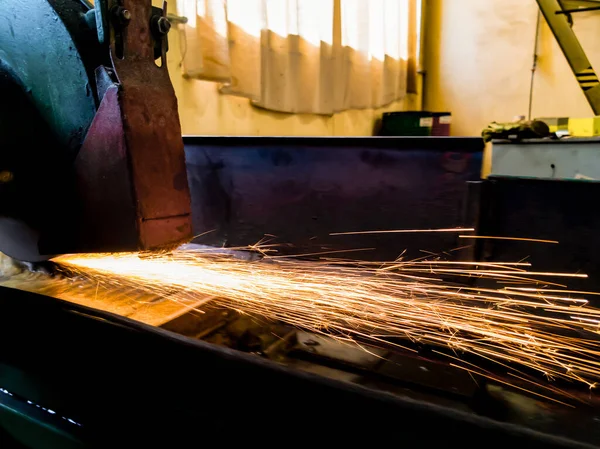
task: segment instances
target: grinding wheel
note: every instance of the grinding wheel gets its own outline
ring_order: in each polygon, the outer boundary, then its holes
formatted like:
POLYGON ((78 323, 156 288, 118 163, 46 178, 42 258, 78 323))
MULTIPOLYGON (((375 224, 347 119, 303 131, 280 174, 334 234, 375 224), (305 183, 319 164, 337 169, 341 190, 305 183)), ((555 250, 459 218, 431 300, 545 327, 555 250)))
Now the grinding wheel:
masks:
POLYGON ((166 61, 168 23, 166 1, 161 8, 153 7, 151 0, 97 0, 93 9, 89 3, 81 0, 3 0, 0 13, 0 197, 0 250, 21 260, 38 261, 62 253, 158 250, 174 246, 192 239, 191 204, 177 104, 166 61))
POLYGON ((15 258, 26 261, 40 261, 52 257, 44 247, 44 241, 49 237, 62 239, 66 234, 73 207, 73 193, 69 168, 83 141, 97 108, 93 75, 93 68, 103 62, 99 45, 95 41, 94 30, 82 26, 82 17, 88 8, 78 0, 2 0, 0 12, 0 97, 2 101, 0 108, 0 251, 15 258))

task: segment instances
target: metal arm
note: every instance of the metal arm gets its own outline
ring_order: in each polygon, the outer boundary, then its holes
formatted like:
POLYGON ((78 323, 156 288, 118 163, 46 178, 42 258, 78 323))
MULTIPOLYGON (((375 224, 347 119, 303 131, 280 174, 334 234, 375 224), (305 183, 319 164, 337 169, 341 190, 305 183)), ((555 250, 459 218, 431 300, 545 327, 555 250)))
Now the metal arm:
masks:
POLYGON ((563 9, 559 0, 537 0, 539 7, 567 60, 595 115, 600 115, 600 82, 596 73, 593 68, 582 47, 569 22, 568 16, 563 9))

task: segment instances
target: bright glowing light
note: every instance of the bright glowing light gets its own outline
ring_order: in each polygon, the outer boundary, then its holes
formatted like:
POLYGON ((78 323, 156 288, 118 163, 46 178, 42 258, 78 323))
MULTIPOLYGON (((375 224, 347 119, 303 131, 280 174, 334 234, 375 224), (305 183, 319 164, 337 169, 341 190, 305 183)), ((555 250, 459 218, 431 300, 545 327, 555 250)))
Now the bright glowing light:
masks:
POLYGON ((262 10, 262 0, 227 0, 227 17, 228 21, 238 26, 246 33, 254 37, 259 38, 264 24, 262 10))
POLYGON ((341 2, 342 26, 342 45, 356 50, 366 55, 369 55, 369 45, 368 40, 364 38, 365 33, 368 32, 369 20, 368 10, 365 10, 361 0, 345 0, 341 2))
POLYGON ((423 7, 422 0, 417 0, 417 16, 416 20, 417 26, 417 34, 416 41, 417 45, 416 52, 418 64, 420 68, 421 54, 421 49, 422 27, 423 21, 422 17, 423 7))
POLYGON ((203 0, 177 0, 176 6, 178 14, 182 15, 188 19, 186 26, 193 28, 196 28, 196 17, 198 8, 203 8, 204 4, 203 0))
POLYGON ((373 58, 383 61, 386 56, 399 60, 408 60, 408 54, 409 0, 371 0, 367 2, 363 0, 343 0, 341 4, 342 20, 342 45, 352 48, 368 56, 369 59, 373 58))
POLYGON ((452 350, 444 354, 454 363, 469 371, 492 377, 491 373, 461 360, 461 355, 468 353, 492 362, 512 375, 525 379, 554 393, 557 389, 550 383, 538 383, 523 371, 535 372, 548 379, 563 379, 580 382, 592 389, 600 379, 600 347, 598 343, 600 310, 588 306, 586 299, 572 291, 555 288, 547 290, 541 286, 558 284, 538 281, 539 276, 585 277, 581 274, 530 272, 526 262, 513 263, 426 261, 376 263, 335 260, 323 261, 305 261, 269 256, 270 246, 253 248, 266 255, 261 261, 240 260, 227 255, 199 250, 183 250, 162 254, 143 253, 70 255, 54 259, 60 266, 110 287, 136 287, 165 297, 177 291, 177 300, 191 303, 206 295, 217 297, 217 303, 247 314, 254 314, 311 331, 372 345, 404 347, 403 339, 452 350), (517 280, 530 286, 519 288, 484 288, 453 285, 442 280, 449 275, 511 282, 517 280))
POLYGON ((265 0, 266 28, 283 37, 290 35, 297 35, 304 39, 315 46, 319 46, 321 42, 332 44, 333 40, 333 0, 265 0))
POLYGON ((226 6, 222 0, 204 0, 206 1, 204 10, 198 10, 198 16, 206 20, 210 20, 212 28, 221 36, 227 38, 228 36, 228 30, 226 6))
POLYGON ((298 0, 298 30, 300 36, 312 44, 318 47, 321 42, 331 45, 333 44, 334 14, 334 9, 333 0, 298 0))
MULTIPOLYGON (((398 26, 397 30, 401 31, 398 37, 399 37, 400 46, 398 48, 398 55, 394 57, 397 59, 408 60, 408 50, 409 28, 409 0, 398 0, 399 4, 398 21, 398 26)), ((392 0, 387 0, 389 4, 392 0)), ((393 57, 395 56, 388 53, 393 57)), ((391 36, 390 39, 394 39, 391 36)))

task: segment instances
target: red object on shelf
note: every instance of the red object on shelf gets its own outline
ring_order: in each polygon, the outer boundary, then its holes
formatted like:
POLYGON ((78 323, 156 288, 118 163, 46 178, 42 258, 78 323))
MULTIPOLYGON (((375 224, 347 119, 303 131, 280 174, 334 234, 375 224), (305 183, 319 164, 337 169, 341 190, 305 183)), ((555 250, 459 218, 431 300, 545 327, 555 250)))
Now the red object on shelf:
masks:
POLYGON ((431 132, 431 136, 450 136, 451 113, 447 112, 436 112, 432 113, 433 117, 433 124, 431 132))

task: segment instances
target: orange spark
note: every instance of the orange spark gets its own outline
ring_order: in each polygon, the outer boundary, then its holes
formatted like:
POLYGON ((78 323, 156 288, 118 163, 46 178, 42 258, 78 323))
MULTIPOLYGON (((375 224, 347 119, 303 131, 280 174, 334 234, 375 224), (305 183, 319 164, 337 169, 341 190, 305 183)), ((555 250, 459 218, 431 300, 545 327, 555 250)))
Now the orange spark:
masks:
POLYGON ((383 230, 361 231, 353 231, 345 232, 329 233, 330 236, 352 235, 371 234, 384 234, 407 233, 426 233, 449 232, 471 232, 476 230, 473 228, 443 228, 439 229, 424 229, 402 230, 383 230))
POLYGON ((523 241, 540 243, 559 244, 559 241, 553 240, 536 239, 530 238, 507 237, 499 236, 492 236, 470 235, 459 235, 459 238, 470 239, 491 239, 502 240, 523 241))
MULTIPOLYGON (((569 290, 534 288, 489 288, 454 285, 443 281, 440 276, 447 275, 481 276, 492 281, 511 277, 536 285, 538 276, 586 277, 584 274, 527 272, 528 263, 456 262, 443 261, 389 262, 357 262, 352 266, 347 260, 311 261, 265 256, 262 260, 248 261, 209 251, 187 249, 161 254, 149 253, 90 254, 62 256, 54 260, 62 267, 100 283, 115 287, 134 287, 162 296, 176 297, 178 301, 191 304, 203 296, 216 297, 218 303, 247 314, 254 314, 311 331, 377 346, 402 346, 398 339, 447 348, 458 354, 471 354, 505 367, 515 365, 549 379, 564 379, 590 386, 600 381, 600 351, 597 337, 600 333, 600 310, 588 306, 586 299, 569 290)), ((555 394, 557 389, 548 384, 547 389, 555 394)))

